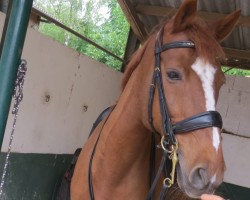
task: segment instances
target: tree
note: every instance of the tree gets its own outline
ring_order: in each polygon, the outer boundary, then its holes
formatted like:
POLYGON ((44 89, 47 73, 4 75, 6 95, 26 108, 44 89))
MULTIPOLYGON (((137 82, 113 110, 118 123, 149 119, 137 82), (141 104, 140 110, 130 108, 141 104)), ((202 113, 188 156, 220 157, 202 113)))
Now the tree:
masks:
POLYGON ((250 74, 250 71, 248 70, 239 69, 235 69, 227 67, 223 67, 222 69, 225 74, 236 76, 248 76, 249 78, 250 74))
MULTIPOLYGON (((85 1, 81 0, 35 0, 35 6, 36 6, 60 21, 67 26, 87 37, 104 47, 118 56, 123 57, 128 34, 129 29, 129 25, 119 5, 116 0, 89 0, 85 1)), ((41 23, 39 29, 43 33, 70 47, 91 57, 112 67, 117 70, 119 70, 121 66, 121 62, 110 56, 98 49, 56 26, 50 23, 41 23)))

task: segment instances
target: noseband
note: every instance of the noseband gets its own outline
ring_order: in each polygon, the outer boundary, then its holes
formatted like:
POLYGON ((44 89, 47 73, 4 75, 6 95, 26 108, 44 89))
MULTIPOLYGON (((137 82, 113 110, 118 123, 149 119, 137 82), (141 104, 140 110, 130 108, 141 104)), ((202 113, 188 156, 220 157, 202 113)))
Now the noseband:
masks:
POLYGON ((161 53, 165 51, 170 49, 183 48, 195 48, 195 44, 191 41, 179 41, 163 44, 163 33, 164 27, 159 32, 156 40, 155 47, 155 63, 153 76, 151 85, 150 90, 148 106, 148 120, 153 132, 157 132, 153 124, 153 103, 155 91, 157 87, 159 98, 160 109, 162 121, 162 130, 163 136, 161 140, 161 145, 163 150, 163 154, 161 163, 156 175, 152 183, 151 182, 151 187, 147 195, 146 200, 153 198, 154 194, 153 194, 158 180, 165 169, 165 165, 167 158, 172 159, 172 167, 171 178, 165 178, 163 182, 162 190, 160 195, 160 199, 165 199, 166 191, 174 182, 175 171, 175 167, 177 163, 178 159, 177 154, 178 147, 178 143, 174 135, 193 131, 199 129, 211 127, 215 127, 222 128, 222 119, 220 113, 216 111, 207 111, 193 116, 183 120, 174 124, 172 123, 166 100, 162 79, 161 64, 161 53))

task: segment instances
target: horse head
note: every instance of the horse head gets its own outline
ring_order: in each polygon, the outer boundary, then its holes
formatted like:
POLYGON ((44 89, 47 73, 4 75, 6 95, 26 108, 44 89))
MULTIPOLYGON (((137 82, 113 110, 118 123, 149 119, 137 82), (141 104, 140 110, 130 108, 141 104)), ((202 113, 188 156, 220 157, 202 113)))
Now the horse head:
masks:
MULTIPOLYGON (((159 30, 152 34, 139 51, 137 51, 127 68, 123 82, 123 89, 131 78, 136 77, 136 87, 140 89, 138 96, 139 101, 142 106, 141 113, 143 123, 148 129, 158 133, 164 137, 164 123, 169 123, 166 121, 162 124, 163 117, 162 114, 166 109, 173 129, 176 125, 186 119, 190 121, 190 117, 195 116, 208 111, 214 111, 218 97, 219 91, 225 80, 224 74, 221 70, 221 62, 225 57, 222 49, 219 43, 227 37, 234 27, 240 15, 240 10, 236 11, 219 20, 212 22, 207 22, 202 20, 197 17, 197 0, 186 0, 180 7, 175 15, 162 26, 159 30), (158 87, 161 83, 163 92, 159 89, 152 90, 153 95, 151 99, 152 105, 148 105, 149 87, 158 87), (160 73, 161 82, 156 81, 152 83, 152 76, 158 69, 160 73), (150 109, 152 112, 149 117, 152 116, 151 125, 148 121, 148 113, 150 109), (166 108, 161 105, 161 100, 166 100, 166 108), (191 42, 189 45, 185 41, 191 42), (156 66, 158 61, 159 66, 156 66)), ((179 161, 177 167, 177 181, 180 188, 190 197, 195 198, 199 197, 204 193, 213 193, 216 188, 220 185, 223 179, 225 169, 225 165, 222 151, 221 136, 221 127, 212 123, 212 125, 198 128, 192 128, 180 133, 177 129, 174 133, 174 144, 177 140, 179 148, 177 153, 179 161)), ((194 125, 200 124, 195 121, 194 125)), ((215 113, 218 119, 218 113, 215 113)))

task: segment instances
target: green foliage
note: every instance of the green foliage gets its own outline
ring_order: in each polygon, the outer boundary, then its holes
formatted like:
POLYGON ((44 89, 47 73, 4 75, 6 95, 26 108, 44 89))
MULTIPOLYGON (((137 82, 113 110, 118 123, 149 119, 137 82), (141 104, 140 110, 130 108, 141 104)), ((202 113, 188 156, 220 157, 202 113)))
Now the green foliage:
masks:
MULTIPOLYGON (((67 26, 94 41, 101 46, 112 52, 119 57, 123 57, 129 29, 129 25, 119 5, 116 0, 41 0, 36 0, 35 5, 67 26)), ((39 29, 41 32, 70 47, 112 67, 117 70, 119 70, 121 66, 121 62, 110 56, 100 50, 69 33, 51 23, 40 23, 39 29)))
POLYGON ((239 69, 235 69, 227 67, 222 67, 223 72, 225 72, 225 74, 236 76, 250 76, 250 71, 248 70, 239 69))

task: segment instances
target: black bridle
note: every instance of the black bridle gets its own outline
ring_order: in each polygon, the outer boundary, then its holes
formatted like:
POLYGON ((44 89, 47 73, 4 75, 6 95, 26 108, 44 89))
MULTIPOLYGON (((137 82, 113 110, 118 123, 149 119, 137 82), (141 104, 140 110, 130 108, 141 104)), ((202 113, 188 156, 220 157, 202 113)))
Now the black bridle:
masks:
MULTIPOLYGON (((151 85, 150 90, 148 106, 148 120, 153 132, 157 132, 153 124, 153 103, 155 91, 156 87, 158 89, 160 109, 161 113, 162 121, 162 132, 163 136, 161 142, 163 153, 161 162, 157 172, 153 179, 151 176, 151 186, 149 191, 146 197, 146 200, 149 200, 153 198, 155 189, 158 181, 161 175, 165 170, 166 164, 167 159, 171 159, 173 167, 172 166, 171 178, 164 178, 162 190, 160 194, 160 200, 165 199, 167 189, 173 184, 175 171, 175 165, 177 161, 177 154, 178 144, 174 134, 178 134, 193 131, 199 129, 210 127, 215 127, 222 128, 222 119, 220 114, 216 111, 209 111, 198 114, 183 120, 175 124, 172 124, 171 119, 167 105, 164 90, 162 79, 161 64, 160 66, 161 61, 160 57, 161 53, 167 50, 175 48, 195 48, 195 44, 191 41, 180 41, 162 44, 163 32, 163 27, 160 31, 156 40, 155 49, 155 64, 153 76, 151 85)), ((90 199, 94 200, 94 192, 92 183, 91 170, 92 162, 99 139, 103 128, 113 108, 108 110, 109 114, 102 125, 100 133, 92 151, 89 164, 88 181, 90 195, 90 199)), ((154 159, 155 158, 151 159, 152 166, 150 167, 150 171, 154 171, 154 159)), ((154 141, 152 146, 154 149, 154 141)))
POLYGON ((161 53, 165 51, 170 49, 181 48, 195 48, 194 42, 190 41, 179 41, 163 44, 163 27, 159 32, 156 40, 155 47, 155 63, 152 81, 151 85, 148 106, 148 120, 153 132, 157 132, 153 124, 153 103, 155 91, 157 87, 159 98, 160 109, 162 121, 162 132, 163 136, 161 142, 161 144, 163 151, 162 159, 156 175, 152 183, 149 191, 147 195, 146 200, 153 198, 156 185, 160 177, 162 172, 164 172, 167 158, 171 159, 173 167, 172 166, 171 178, 165 178, 163 182, 162 190, 160 195, 160 199, 165 199, 166 193, 167 188, 171 187, 174 181, 175 166, 177 159, 173 162, 173 154, 177 158, 178 143, 175 137, 175 134, 190 132, 199 129, 211 127, 215 127, 222 128, 222 119, 220 113, 216 111, 207 111, 193 116, 183 120, 175 124, 172 123, 170 115, 166 101, 166 97, 164 92, 164 88, 162 80, 161 63, 161 53))

